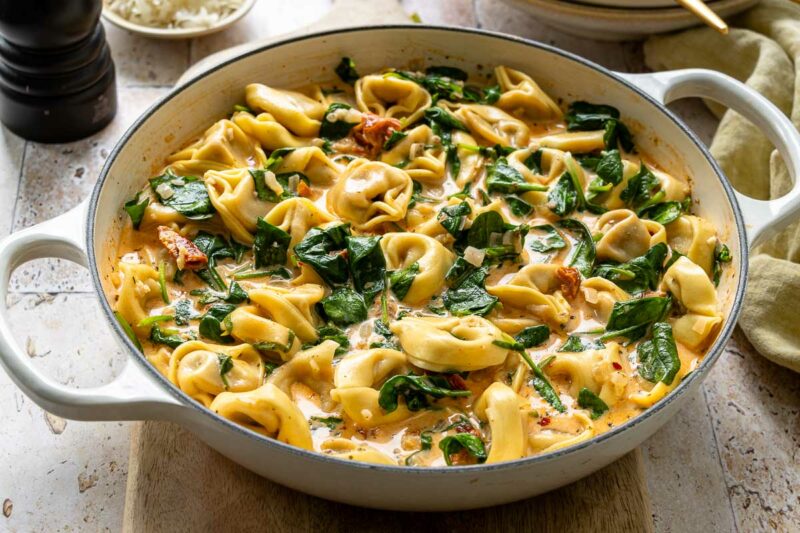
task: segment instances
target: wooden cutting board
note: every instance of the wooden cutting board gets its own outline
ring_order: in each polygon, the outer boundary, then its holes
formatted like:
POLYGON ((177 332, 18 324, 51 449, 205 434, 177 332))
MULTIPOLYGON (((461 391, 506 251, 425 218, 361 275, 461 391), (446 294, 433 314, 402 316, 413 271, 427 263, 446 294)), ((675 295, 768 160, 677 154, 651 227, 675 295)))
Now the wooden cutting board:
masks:
POLYGON ((294 491, 264 479, 227 459, 178 426, 162 422, 143 422, 135 424, 132 434, 123 528, 124 532, 139 533, 185 531, 191 532, 240 531, 296 532, 378 531, 382 532, 437 531, 529 531, 563 533, 576 531, 652 532, 652 518, 641 455, 638 449, 611 465, 587 478, 563 488, 525 501, 481 510, 446 513, 410 513, 379 511, 330 502, 294 491))

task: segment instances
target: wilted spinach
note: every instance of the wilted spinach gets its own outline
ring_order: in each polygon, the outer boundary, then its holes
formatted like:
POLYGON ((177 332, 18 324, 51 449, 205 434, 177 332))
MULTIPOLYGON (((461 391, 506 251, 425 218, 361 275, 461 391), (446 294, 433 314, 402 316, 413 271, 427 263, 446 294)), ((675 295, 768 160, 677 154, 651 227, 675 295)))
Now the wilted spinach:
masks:
POLYGON ((593 275, 608 279, 629 293, 636 294, 656 289, 661 275, 668 250, 667 244, 658 243, 643 255, 621 264, 601 264, 595 267, 593 275))
POLYGON ((354 61, 348 57, 342 57, 340 62, 335 69, 336 73, 342 81, 351 85, 355 83, 360 77, 356 69, 354 61))
POLYGON ((671 326, 666 322, 656 322, 652 328, 653 337, 639 344, 637 351, 640 364, 638 370, 640 376, 653 383, 662 382, 670 386, 681 367, 681 363, 673 336, 671 326))
POLYGON ((139 192, 130 200, 124 204, 124 208, 131 220, 134 229, 138 230, 145 213, 145 211, 150 201, 150 199, 146 194, 144 199, 140 201, 140 198, 143 193, 139 192))
POLYGON ((287 262, 287 251, 292 237, 282 229, 267 222, 262 218, 258 216, 256 234, 254 240, 253 249, 256 268, 260 268, 273 265, 281 265, 287 262))
POLYGON ((347 136, 353 127, 361 122, 348 122, 344 120, 331 120, 331 115, 335 113, 339 110, 349 110, 353 108, 350 105, 339 102, 333 102, 327 109, 323 117, 319 133, 319 137, 335 141, 347 136))
POLYGON ((536 191, 538 192, 547 191, 547 187, 538 183, 531 183, 527 182, 520 172, 508 164, 506 157, 502 157, 497 159, 493 164, 489 165, 486 181, 488 193, 515 194, 536 191))
POLYGON ((459 279, 458 284, 454 284, 443 294, 443 304, 453 316, 461 316, 473 314, 483 316, 489 313, 499 300, 487 292, 485 288, 485 279, 488 273, 488 267, 476 268, 460 258, 456 262, 447 274, 447 279, 459 279), (454 268, 461 270, 458 274, 452 274, 454 268), (465 262, 469 267, 464 266, 465 262))
POLYGON ((217 303, 210 306, 200 321, 199 328, 200 335, 215 342, 222 343, 229 343, 234 340, 230 335, 231 325, 229 321, 229 315, 235 310, 236 306, 232 304, 217 303), (227 333, 222 333, 224 329, 227 333))
POLYGON ((472 210, 468 202, 465 201, 458 204, 449 206, 442 208, 437 217, 440 224, 454 237, 458 237, 466 222, 466 217, 471 214, 472 210))
POLYGON ((575 268, 585 277, 590 277, 593 267, 596 255, 596 247, 590 231, 582 222, 574 219, 562 219, 557 224, 559 227, 570 230, 576 234, 575 238, 577 239, 573 246, 569 256, 566 261, 567 265, 575 268))
POLYGON ((454 435, 448 436, 439 441, 439 446, 445 459, 446 465, 452 466, 451 454, 452 455, 462 450, 465 450, 480 463, 486 462, 487 455, 483 441, 477 436, 467 433, 459 433, 454 435))
POLYGON ((583 337, 576 335, 569 335, 567 341, 557 350, 560 352, 569 352, 574 353, 592 350, 602 349, 606 346, 601 341, 597 340, 584 339, 583 337))
POLYGON ((543 225, 535 226, 531 229, 544 232, 545 236, 541 239, 532 241, 529 246, 534 251, 541 253, 546 253, 555 250, 566 248, 566 242, 556 229, 551 225, 547 224, 543 225))
POLYGON ((389 276, 389 279, 392 290, 398 299, 402 300, 407 294, 410 289, 414 279, 420 270, 419 262, 415 262, 407 267, 399 270, 392 271, 389 276))
POLYGON ((380 245, 381 236, 351 237, 346 237, 348 262, 355 289, 362 294, 367 305, 371 305, 374 297, 384 289, 386 265, 384 255, 380 245))
POLYGON ((324 229, 312 228, 306 235, 302 241, 295 246, 294 251, 299 261, 309 264, 326 283, 331 286, 345 283, 348 279, 348 263, 345 257, 346 239, 350 234, 349 227, 346 223, 324 229))
POLYGON ((605 412, 609 410, 609 406, 598 396, 586 387, 584 387, 579 392, 577 400, 578 400, 578 405, 582 408, 590 410, 590 419, 595 420, 602 416, 605 412))
POLYGON ((617 337, 626 337, 631 341, 635 341, 645 336, 652 325, 664 319, 670 311, 672 302, 670 297, 647 297, 643 298, 615 302, 604 333, 599 339, 605 340, 617 337))
POLYGON ((180 336, 177 330, 161 330, 158 325, 153 325, 149 336, 149 340, 155 344, 162 344, 174 349, 183 343, 186 340, 180 336))
POLYGON ((322 307, 326 316, 336 325, 342 327, 361 322, 367 319, 368 311, 367 306, 361 294, 348 287, 335 288, 332 293, 321 301, 322 307))
POLYGON ((203 220, 211 218, 214 214, 215 210, 211 202, 204 182, 199 178, 193 176, 179 177, 168 170, 165 174, 149 179, 150 186, 157 196, 160 203, 173 209, 190 220, 203 220), (171 192, 165 195, 165 187, 171 192))
POLYGON ((732 261, 732 255, 727 245, 723 244, 715 251, 713 270, 713 281, 715 286, 718 286, 721 278, 722 268, 722 263, 727 263, 732 261))
POLYGON ((428 407, 430 403, 428 398, 459 397, 469 396, 471 392, 467 390, 454 390, 445 377, 440 375, 421 375, 409 374, 405 375, 396 375, 388 379, 380 388, 378 402, 382 409, 389 414, 397 409, 399 397, 403 397, 409 410, 416 411, 428 407))

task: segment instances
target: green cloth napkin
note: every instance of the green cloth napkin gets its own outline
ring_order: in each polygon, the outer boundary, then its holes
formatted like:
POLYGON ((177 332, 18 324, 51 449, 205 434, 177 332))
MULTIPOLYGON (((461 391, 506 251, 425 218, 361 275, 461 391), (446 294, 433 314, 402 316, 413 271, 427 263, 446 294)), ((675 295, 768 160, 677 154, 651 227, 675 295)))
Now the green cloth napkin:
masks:
MULTIPOLYGON (((655 70, 697 67, 718 70, 739 79, 768 98, 791 118, 796 127, 800 123, 800 6, 789 0, 763 0, 760 4, 732 20, 730 33, 726 37, 709 28, 698 28, 675 34, 649 38, 644 47, 646 65, 655 70)), ((739 324, 755 348, 766 358, 800 373, 800 314, 797 309, 800 298, 800 223, 794 223, 779 235, 755 249, 751 255, 749 284, 739 324)), ((791 188, 791 179, 783 162, 764 135, 754 126, 737 113, 709 103, 713 112, 722 118, 710 150, 738 191, 753 197, 763 199, 780 197, 791 188)))

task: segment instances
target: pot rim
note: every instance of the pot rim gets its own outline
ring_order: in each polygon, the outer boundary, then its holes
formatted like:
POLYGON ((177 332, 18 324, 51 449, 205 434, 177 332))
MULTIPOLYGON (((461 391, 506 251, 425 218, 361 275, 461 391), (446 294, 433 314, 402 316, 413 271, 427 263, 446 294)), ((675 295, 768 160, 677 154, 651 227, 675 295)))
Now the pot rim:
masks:
POLYGON ((438 475, 476 474, 488 471, 502 471, 525 467, 562 458, 619 436, 655 415, 684 394, 695 381, 702 380, 720 356, 734 329, 741 309, 747 281, 749 252, 743 217, 732 186, 716 161, 694 132, 670 110, 638 87, 610 70, 583 57, 537 41, 489 30, 430 24, 385 24, 369 26, 358 26, 329 30, 278 40, 231 58, 201 73, 175 88, 152 105, 128 128, 115 145, 104 164, 89 201, 86 234, 90 274, 106 320, 140 366, 167 391, 181 402, 183 408, 192 408, 204 416, 234 432, 260 443, 307 459, 356 469, 377 471, 389 474, 433 476, 438 475), (458 466, 431 467, 372 464, 342 459, 311 450, 302 449, 249 430, 215 413, 192 399, 156 370, 127 336, 114 315, 101 283, 94 244, 95 219, 99 196, 104 186, 111 167, 133 134, 156 112, 184 90, 201 81, 207 76, 240 60, 287 44, 340 34, 399 29, 410 31, 440 31, 487 37, 524 45, 557 55, 590 68, 639 95, 657 111, 666 116, 690 139, 703 155, 721 184, 734 214, 736 232, 740 245, 740 264, 736 289, 731 309, 719 334, 697 367, 660 401, 642 413, 603 433, 573 446, 547 453, 499 463, 458 466))

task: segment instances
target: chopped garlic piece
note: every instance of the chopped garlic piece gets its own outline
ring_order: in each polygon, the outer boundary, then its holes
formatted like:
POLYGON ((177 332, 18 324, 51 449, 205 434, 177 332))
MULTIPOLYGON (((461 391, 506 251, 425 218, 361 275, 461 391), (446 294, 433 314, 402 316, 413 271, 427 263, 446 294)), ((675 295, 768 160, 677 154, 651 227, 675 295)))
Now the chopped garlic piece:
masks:
POLYGON ((484 250, 481 250, 471 246, 468 246, 464 253, 464 259, 471 264, 479 268, 482 264, 486 254, 484 250))

